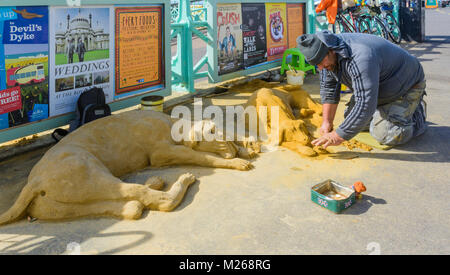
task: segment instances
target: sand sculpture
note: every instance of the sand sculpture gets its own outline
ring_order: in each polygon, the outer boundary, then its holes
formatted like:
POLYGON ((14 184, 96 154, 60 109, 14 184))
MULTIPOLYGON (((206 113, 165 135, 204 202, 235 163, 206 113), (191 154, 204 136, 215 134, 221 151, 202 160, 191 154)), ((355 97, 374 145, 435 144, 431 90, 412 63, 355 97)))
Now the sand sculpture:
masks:
POLYGON ((236 85, 229 90, 232 92, 249 92, 254 91, 247 102, 246 106, 250 105, 255 106, 258 113, 261 106, 267 106, 267 125, 264 126, 269 134, 269 139, 268 144, 275 140, 279 142, 275 145, 280 145, 305 156, 315 156, 319 154, 326 154, 329 152, 320 147, 315 147, 311 145, 315 133, 322 123, 322 106, 314 101, 307 92, 299 86, 286 85, 282 85, 275 83, 270 83, 259 80, 254 80, 244 85, 236 85), (279 106, 279 127, 278 132, 272 131, 270 119, 271 115, 270 111, 272 106, 279 106))
POLYGON ((94 121, 76 130, 50 149, 33 168, 29 175, 27 184, 12 207, 5 213, 0 216, 0 224, 10 223, 26 215, 39 219, 48 220, 70 219, 87 216, 111 216, 127 219, 139 219, 144 209, 171 211, 181 202, 189 185, 195 181, 195 177, 189 173, 181 175, 167 192, 160 191, 165 183, 159 178, 151 177, 144 185, 124 182, 118 177, 149 166, 162 166, 184 164, 243 170, 250 170, 252 166, 249 161, 233 157, 237 156, 250 157, 254 155, 253 150, 246 150, 230 142, 207 141, 176 143, 171 139, 171 127, 174 122, 167 114, 150 111, 140 111, 136 110, 111 116, 94 121))
MULTIPOLYGON (((329 154, 328 147, 325 151, 321 146, 312 146, 311 141, 320 135, 318 131, 322 123, 322 105, 314 101, 308 93, 301 86, 289 85, 285 85, 275 82, 268 82, 256 79, 245 84, 241 84, 231 87, 229 91, 233 93, 252 93, 245 106, 251 105, 255 106, 259 114, 259 107, 264 106, 268 106, 267 119, 267 125, 264 126, 270 134, 269 143, 273 140, 277 140, 280 146, 285 147, 304 156, 313 157, 319 155, 329 154), (279 105, 279 133, 271 132, 270 113, 270 107, 279 105), (277 139, 274 135, 279 135, 277 139)), ((369 146, 353 139, 342 143, 348 150, 358 149, 369 151, 373 149, 369 146)))

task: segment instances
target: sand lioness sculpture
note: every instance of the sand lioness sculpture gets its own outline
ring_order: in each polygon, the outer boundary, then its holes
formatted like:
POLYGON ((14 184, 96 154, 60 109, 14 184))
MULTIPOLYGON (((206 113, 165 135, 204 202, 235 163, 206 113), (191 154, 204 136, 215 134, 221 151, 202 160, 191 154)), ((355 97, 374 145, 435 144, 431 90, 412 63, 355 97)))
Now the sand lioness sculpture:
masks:
MULTIPOLYGON (((294 85, 284 85, 277 82, 268 82, 256 79, 247 83, 236 85, 228 90, 233 93, 252 93, 244 107, 252 106, 256 107, 258 115, 258 119, 261 120, 259 111, 260 107, 267 107, 267 117, 263 126, 269 134, 269 139, 262 144, 276 145, 287 148, 304 156, 315 157, 313 156, 328 154, 332 157, 340 158, 340 156, 333 153, 333 150, 325 149, 320 146, 312 146, 311 141, 320 136, 319 130, 322 124, 323 119, 322 115, 322 105, 314 100, 306 90, 302 86, 294 85), (278 131, 274 131, 275 129, 272 124, 270 111, 273 106, 278 107, 279 112, 278 131)), ((353 139, 342 143, 348 150, 360 149, 366 151, 371 151, 372 147, 357 140, 353 139)))
POLYGON ((260 80, 255 80, 244 86, 237 86, 230 89, 231 92, 249 92, 245 89, 250 89, 254 90, 244 106, 255 106, 260 120, 259 113, 259 108, 263 107, 267 107, 267 113, 266 124, 262 126, 267 129, 269 137, 267 143, 272 143, 276 141, 275 145, 285 147, 302 155, 311 156, 315 156, 318 154, 326 154, 329 152, 319 147, 314 147, 311 143, 318 129, 322 123, 322 105, 314 101, 308 93, 299 86, 286 85, 282 85, 264 82, 260 80), (278 125, 278 129, 272 129, 271 112, 271 107, 278 107, 279 118, 278 125))
MULTIPOLYGON (((183 144, 174 142, 171 136, 171 130, 174 120, 164 113, 136 110, 107 117, 86 124, 63 139, 49 150, 33 168, 26 184, 13 206, 5 213, 0 216, 0 225, 12 222, 26 215, 43 220, 53 220, 70 219, 88 216, 111 216, 127 219, 139 219, 144 209, 171 211, 181 202, 189 185, 195 181, 195 177, 189 173, 181 175, 167 192, 160 191, 165 183, 159 178, 151 177, 145 184, 125 183, 119 177, 151 165, 156 167, 182 164, 243 170, 248 170, 253 167, 249 161, 234 157, 241 154, 243 150, 228 142, 187 141, 183 144)), ((253 155, 247 151, 245 156, 253 155)))

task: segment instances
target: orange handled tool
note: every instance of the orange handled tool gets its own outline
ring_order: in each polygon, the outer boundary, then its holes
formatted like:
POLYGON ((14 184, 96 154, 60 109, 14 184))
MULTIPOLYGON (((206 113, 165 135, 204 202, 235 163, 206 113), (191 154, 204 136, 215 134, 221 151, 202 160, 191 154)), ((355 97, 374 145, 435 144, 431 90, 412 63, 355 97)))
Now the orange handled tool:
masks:
POLYGON ((362 199, 362 195, 361 193, 366 191, 367 190, 365 186, 362 182, 358 181, 359 182, 355 182, 352 186, 352 188, 356 193, 356 198, 358 199, 362 199))

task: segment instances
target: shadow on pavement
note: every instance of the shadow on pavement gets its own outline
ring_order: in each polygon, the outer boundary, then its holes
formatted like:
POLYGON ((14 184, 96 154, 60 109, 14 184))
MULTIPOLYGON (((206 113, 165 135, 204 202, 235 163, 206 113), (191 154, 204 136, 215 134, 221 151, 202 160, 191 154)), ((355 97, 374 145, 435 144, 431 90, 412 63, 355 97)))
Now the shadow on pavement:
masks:
POLYGON ((364 213, 368 211, 373 205, 378 204, 387 204, 387 202, 383 199, 363 194, 363 198, 361 200, 357 200, 356 203, 342 213, 342 214, 347 215, 359 215, 364 213))
POLYGON ((444 47, 445 44, 450 44, 450 36, 426 36, 425 42, 421 43, 401 43, 401 47, 407 50, 411 54, 416 57, 422 62, 427 61, 433 61, 435 58, 423 58, 422 55, 435 55, 436 58, 440 57, 442 53, 439 49, 444 47))
POLYGON ((83 230, 74 231, 66 227, 72 226, 77 227, 74 222, 63 222, 49 223, 41 222, 38 224, 30 224, 23 222, 18 226, 2 228, 0 231, 1 235, 0 240, 0 255, 5 254, 28 254, 37 255, 80 254, 109 254, 120 253, 126 250, 136 247, 152 238, 152 234, 145 231, 126 231, 107 233, 102 233, 98 232, 113 225, 117 221, 112 219, 95 220, 96 224, 101 223, 101 227, 86 224, 86 220, 80 223, 84 223, 83 230), (105 246, 106 250, 102 251, 92 250, 84 251, 82 243, 94 238, 105 238, 105 246), (122 239, 127 238, 126 242, 119 242, 113 241, 118 238, 122 239), (81 244, 79 251, 72 251, 73 247, 81 244), (60 230, 64 228, 67 230, 60 230), (42 230, 46 227, 45 231, 42 230))
MULTIPOLYGON (((449 144, 450 136, 450 127, 446 126, 436 126, 432 123, 428 123, 428 128, 424 134, 413 139, 407 143, 402 145, 396 146, 392 150, 382 151, 378 150, 374 152, 359 152, 353 151, 347 154, 352 155, 352 158, 357 158, 384 159, 414 162, 445 163, 450 162, 450 148, 449 144), (391 151, 395 149, 395 153, 391 151)), ((341 159, 346 159, 344 154, 341 159)))

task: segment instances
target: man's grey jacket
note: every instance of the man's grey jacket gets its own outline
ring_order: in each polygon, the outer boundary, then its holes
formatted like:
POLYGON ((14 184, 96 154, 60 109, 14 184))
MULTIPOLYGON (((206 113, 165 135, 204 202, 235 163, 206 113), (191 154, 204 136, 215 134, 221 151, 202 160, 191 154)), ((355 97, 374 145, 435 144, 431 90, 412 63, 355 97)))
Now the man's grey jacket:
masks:
POLYGON ((336 130, 337 134, 344 139, 349 140, 362 130, 370 121, 375 111, 377 106, 392 102, 406 94, 414 85, 424 80, 423 68, 417 58, 411 55, 407 51, 388 41, 375 35, 352 33, 333 34, 327 31, 317 33, 317 37, 331 49, 336 52, 338 64, 336 73, 325 69, 320 72, 320 92, 322 104, 328 103, 335 104, 339 103, 340 97, 340 83, 348 86, 353 92, 355 99, 355 105, 342 124, 336 130))

